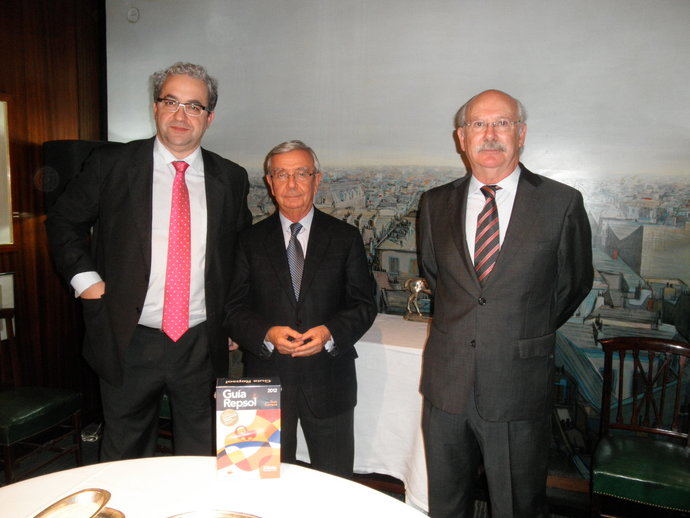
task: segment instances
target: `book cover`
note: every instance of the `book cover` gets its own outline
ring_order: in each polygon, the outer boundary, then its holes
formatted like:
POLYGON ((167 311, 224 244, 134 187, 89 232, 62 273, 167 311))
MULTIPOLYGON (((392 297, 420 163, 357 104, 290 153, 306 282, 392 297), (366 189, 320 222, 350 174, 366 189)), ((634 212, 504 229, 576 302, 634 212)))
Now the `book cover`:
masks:
POLYGON ((216 389, 216 434, 217 468, 219 475, 235 475, 261 478, 278 478, 280 474, 280 385, 277 379, 218 379, 216 389))

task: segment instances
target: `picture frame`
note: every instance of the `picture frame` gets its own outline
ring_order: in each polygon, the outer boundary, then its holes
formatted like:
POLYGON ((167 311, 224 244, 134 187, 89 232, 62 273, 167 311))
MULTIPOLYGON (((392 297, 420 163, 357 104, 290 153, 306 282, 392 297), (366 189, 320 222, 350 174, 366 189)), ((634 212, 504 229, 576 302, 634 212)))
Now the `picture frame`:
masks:
POLYGON ((0 248, 12 247, 14 243, 13 214, 12 207, 11 166, 10 157, 9 120, 9 115, 10 97, 4 94, 0 94, 0 248))
POLYGON ((14 233, 12 215, 12 186, 10 166, 10 143, 9 120, 9 109, 10 99, 8 95, 0 94, 0 247, 12 247, 14 244, 14 233))

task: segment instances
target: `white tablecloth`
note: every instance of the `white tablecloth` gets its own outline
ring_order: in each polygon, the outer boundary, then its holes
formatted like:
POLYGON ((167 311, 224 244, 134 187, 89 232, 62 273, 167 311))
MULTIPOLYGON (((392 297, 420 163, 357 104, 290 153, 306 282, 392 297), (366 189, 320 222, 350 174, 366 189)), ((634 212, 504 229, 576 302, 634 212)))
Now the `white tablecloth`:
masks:
MULTIPOLYGON (((356 345, 359 356, 356 362, 358 385, 358 403, 355 409, 355 473, 380 473, 392 476, 404 482, 407 501, 424 510, 428 509, 426 470, 421 425, 422 398, 418 390, 421 370, 421 357, 427 334, 428 324, 406 321, 400 316, 379 314, 372 327, 356 345)), ((297 456, 300 460, 308 461, 307 448, 300 430, 297 456)))
POLYGON ((228 477, 217 480, 214 457, 156 457, 150 458, 98 464, 50 474, 0 488, 0 517, 5 518, 31 518, 57 500, 81 489, 100 488, 108 490, 113 496, 106 506, 122 511, 127 518, 162 518, 183 512, 215 509, 239 511, 269 518, 378 517, 419 518, 424 516, 411 507, 384 494, 350 481, 298 466, 282 464, 280 479, 252 480, 228 477))

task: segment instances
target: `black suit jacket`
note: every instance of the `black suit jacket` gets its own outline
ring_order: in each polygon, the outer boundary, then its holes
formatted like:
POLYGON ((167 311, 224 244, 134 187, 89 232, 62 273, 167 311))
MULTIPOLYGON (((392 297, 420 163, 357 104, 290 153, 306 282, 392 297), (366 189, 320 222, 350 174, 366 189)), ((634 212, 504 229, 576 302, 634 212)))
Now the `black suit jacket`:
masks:
POLYGON ((294 296, 280 220, 277 212, 242 233, 239 238, 232 289, 228 300, 226 324, 232 337, 245 350, 246 375, 254 377, 279 376, 283 385, 300 385, 312 411, 319 417, 333 416, 356 405, 356 380, 354 360, 357 356, 354 345, 372 324, 376 315, 375 284, 368 268, 361 236, 356 228, 315 209, 306 254, 299 301, 294 296), (303 358, 293 358, 275 351, 267 358, 264 352, 263 341, 269 328, 276 325, 289 326, 300 332, 324 324, 331 332, 335 345, 334 355, 324 350, 315 355, 303 358))
POLYGON ((480 416, 491 421, 534 419, 544 416, 550 407, 554 367, 555 332, 573 313, 591 288, 593 277, 590 228, 581 194, 573 188, 530 172, 521 163, 521 174, 509 225, 495 267, 483 286, 479 283, 466 245, 465 218, 469 176, 428 191, 420 200, 419 241, 420 266, 434 294, 434 314, 429 337, 424 351, 421 391, 435 406, 451 413, 461 413, 473 393, 480 416))
MULTIPOLYGON (((96 270, 107 285, 103 299, 83 301, 86 330, 84 356, 98 375, 112 384, 119 385, 123 376, 120 361, 121 351, 128 346, 139 318, 148 287, 151 258, 153 151, 154 138, 122 144, 108 144, 96 149, 49 212, 46 225, 50 244, 58 270, 68 282, 77 273, 96 270), (89 239, 93 227, 93 238, 89 239)), ((227 376, 228 357, 227 336, 222 327, 224 301, 230 281, 237 232, 251 224, 251 215, 247 208, 248 178, 244 169, 214 153, 202 149, 207 207, 207 223, 205 281, 205 297, 210 357, 217 376, 227 376)))

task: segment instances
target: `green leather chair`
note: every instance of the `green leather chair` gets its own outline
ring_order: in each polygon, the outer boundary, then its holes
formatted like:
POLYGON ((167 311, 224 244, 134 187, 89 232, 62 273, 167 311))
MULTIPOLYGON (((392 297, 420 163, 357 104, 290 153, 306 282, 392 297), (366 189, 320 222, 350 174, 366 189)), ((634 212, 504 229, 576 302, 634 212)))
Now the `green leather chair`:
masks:
POLYGON ((690 444, 688 426, 687 406, 690 402, 690 344, 674 341, 648 338, 625 337, 600 340, 605 354, 600 432, 600 440, 593 456, 591 474, 592 516, 602 516, 602 508, 606 505, 606 516, 610 516, 609 506, 616 507, 616 499, 639 504, 635 516, 647 516, 652 508, 661 508, 682 513, 690 512, 690 444))
MULTIPOLYGON (((53 388, 15 386, 0 389, 0 444, 3 450, 2 462, 4 467, 4 484, 12 483, 27 477, 61 457, 73 453, 78 466, 82 465, 81 446, 81 393, 72 390, 53 388), (70 445, 68 439, 71 435, 72 440, 70 445)), ((13 384, 18 384, 19 376, 19 367, 17 344, 13 329, 14 308, 0 309, 0 319, 4 322, 7 338, 0 343, 0 361, 5 361, 8 357, 11 367, 13 384)))

